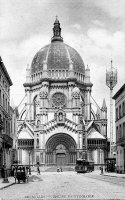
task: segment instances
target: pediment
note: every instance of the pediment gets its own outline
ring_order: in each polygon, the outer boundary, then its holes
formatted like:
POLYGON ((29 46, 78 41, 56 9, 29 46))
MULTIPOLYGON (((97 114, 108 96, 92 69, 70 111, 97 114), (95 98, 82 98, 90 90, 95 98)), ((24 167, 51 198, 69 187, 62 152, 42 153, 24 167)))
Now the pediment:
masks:
POLYGON ((34 132, 32 126, 26 122, 22 122, 24 123, 20 124, 18 132, 19 136, 18 134, 18 139, 33 139, 34 137, 34 132))
POLYGON ((92 128, 89 132, 87 138, 90 139, 106 139, 102 134, 97 131, 95 130, 97 129, 92 128))
POLYGON ((24 127, 21 131, 19 135, 18 139, 34 139, 34 138, 32 134, 28 129, 24 127))

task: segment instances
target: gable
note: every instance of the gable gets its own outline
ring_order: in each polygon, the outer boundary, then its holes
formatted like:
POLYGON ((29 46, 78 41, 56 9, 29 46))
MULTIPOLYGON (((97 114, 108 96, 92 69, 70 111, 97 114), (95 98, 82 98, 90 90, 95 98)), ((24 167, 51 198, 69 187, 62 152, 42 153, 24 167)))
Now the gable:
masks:
POLYGON ((24 127, 19 134, 18 140, 19 139, 34 139, 32 134, 28 129, 24 127))
POLYGON ((92 121, 88 124, 87 129, 89 132, 91 129, 95 129, 98 133, 99 132, 99 128, 98 127, 94 122, 95 121, 92 121))
POLYGON ((88 134, 87 138, 90 139, 107 139, 105 137, 93 128, 92 128, 88 134))

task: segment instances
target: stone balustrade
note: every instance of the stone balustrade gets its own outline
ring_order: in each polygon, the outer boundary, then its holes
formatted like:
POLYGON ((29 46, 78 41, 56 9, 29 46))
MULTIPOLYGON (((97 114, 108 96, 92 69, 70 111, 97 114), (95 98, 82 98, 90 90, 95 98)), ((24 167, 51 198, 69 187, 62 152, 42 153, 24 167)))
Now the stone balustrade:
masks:
MULTIPOLYGON (((48 78, 57 80, 58 78, 58 80, 61 79, 61 80, 64 79, 64 80, 68 78, 69 78, 69 70, 63 69, 49 69, 48 72, 48 78)), ((38 82, 41 80, 42 76, 42 71, 38 72, 34 74, 33 73, 30 79, 30 81, 31 83, 38 82)), ((75 78, 80 82, 84 82, 84 75, 81 73, 75 72, 74 70, 73 74, 74 72, 74 78, 75 78)))

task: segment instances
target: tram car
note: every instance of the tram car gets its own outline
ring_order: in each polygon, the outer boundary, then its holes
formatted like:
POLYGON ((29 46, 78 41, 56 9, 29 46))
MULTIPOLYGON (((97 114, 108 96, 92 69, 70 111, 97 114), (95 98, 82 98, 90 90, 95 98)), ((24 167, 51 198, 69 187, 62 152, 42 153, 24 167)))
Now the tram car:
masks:
POLYGON ((107 158, 105 159, 106 171, 109 172, 115 172, 116 170, 116 166, 115 168, 116 164, 116 158, 107 158))
POLYGON ((80 159, 80 158, 76 160, 75 172, 76 171, 78 173, 85 173, 94 171, 94 162, 93 161, 89 161, 84 159, 80 159))

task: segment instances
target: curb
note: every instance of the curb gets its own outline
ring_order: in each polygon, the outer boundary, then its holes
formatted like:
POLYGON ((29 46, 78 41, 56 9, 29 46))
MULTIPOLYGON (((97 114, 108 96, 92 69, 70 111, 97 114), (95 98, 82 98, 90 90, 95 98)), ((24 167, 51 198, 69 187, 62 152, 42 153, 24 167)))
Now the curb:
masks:
POLYGON ((119 177, 114 175, 113 177, 113 175, 109 175, 103 174, 103 176, 108 176, 112 177, 121 178, 125 179, 125 177, 119 177))
POLYGON ((16 183, 11 183, 11 184, 1 187, 0 190, 4 189, 15 184, 16 183))

